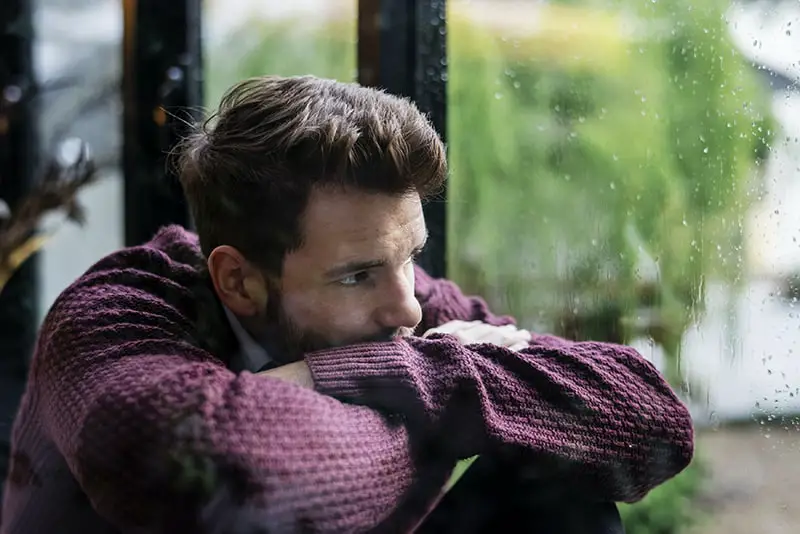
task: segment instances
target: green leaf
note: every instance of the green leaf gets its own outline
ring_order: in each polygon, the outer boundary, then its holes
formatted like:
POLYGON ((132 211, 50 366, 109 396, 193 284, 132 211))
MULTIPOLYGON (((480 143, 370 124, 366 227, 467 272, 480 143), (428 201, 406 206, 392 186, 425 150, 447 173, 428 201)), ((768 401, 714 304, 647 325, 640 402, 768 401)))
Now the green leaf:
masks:
POLYGON ((453 487, 479 456, 478 455, 462 460, 457 463, 449 480, 445 486, 445 492, 449 492, 452 487, 453 487))

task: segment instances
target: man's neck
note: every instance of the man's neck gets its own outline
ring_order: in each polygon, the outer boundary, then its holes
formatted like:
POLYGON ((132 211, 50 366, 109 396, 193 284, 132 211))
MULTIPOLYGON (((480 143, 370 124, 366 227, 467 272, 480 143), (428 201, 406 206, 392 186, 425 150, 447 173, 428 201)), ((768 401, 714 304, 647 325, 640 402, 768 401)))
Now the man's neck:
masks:
POLYGON ((231 368, 235 371, 241 371, 246 370, 252 372, 257 372, 274 361, 272 355, 275 352, 268 350, 265 343, 259 341, 260 338, 251 334, 252 330, 248 329, 246 318, 238 317, 228 309, 224 308, 227 317, 233 331, 238 341, 239 347, 238 354, 233 359, 231 363, 231 368))

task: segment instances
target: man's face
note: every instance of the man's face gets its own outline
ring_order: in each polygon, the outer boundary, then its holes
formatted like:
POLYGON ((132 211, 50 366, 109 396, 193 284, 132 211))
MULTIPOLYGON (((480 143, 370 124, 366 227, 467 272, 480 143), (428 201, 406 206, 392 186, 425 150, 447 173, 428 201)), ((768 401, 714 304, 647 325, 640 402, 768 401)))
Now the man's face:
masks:
POLYGON ((267 314, 278 328, 276 334, 283 339, 278 340, 286 351, 305 351, 366 341, 387 340, 398 335, 409 335, 421 320, 421 308, 414 295, 414 279, 413 260, 425 244, 427 233, 419 195, 393 196, 356 191, 316 190, 311 195, 303 220, 304 243, 302 247, 286 256, 278 289, 270 296, 267 314))

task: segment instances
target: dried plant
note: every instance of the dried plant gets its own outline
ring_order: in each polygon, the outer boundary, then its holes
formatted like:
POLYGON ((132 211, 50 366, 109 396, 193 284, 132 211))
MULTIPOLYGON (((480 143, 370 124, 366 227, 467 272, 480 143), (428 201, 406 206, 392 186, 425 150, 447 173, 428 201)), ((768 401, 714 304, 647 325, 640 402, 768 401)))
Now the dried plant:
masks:
POLYGON ((52 235, 55 230, 41 231, 40 224, 45 216, 55 212, 63 212, 67 220, 82 225, 85 221, 84 208, 77 202, 77 194, 82 188, 96 180, 97 170, 85 143, 78 141, 80 145, 72 158, 66 164, 54 158, 47 164, 41 178, 33 190, 11 211, 6 203, 0 198, 0 292, 19 266, 32 255, 39 250, 52 235))

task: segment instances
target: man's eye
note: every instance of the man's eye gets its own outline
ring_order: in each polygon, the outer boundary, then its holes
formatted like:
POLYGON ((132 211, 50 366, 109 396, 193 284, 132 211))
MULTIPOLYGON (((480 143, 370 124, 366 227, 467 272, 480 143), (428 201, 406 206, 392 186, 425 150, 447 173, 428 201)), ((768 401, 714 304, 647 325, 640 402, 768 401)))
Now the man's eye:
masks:
POLYGON ((339 280, 339 283, 344 286, 356 286, 366 281, 369 277, 369 273, 365 271, 361 271, 363 272, 356 273, 343 278, 339 280))

